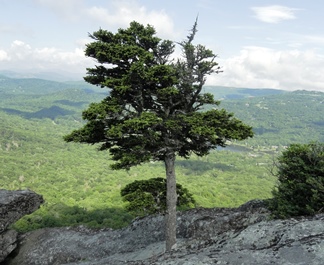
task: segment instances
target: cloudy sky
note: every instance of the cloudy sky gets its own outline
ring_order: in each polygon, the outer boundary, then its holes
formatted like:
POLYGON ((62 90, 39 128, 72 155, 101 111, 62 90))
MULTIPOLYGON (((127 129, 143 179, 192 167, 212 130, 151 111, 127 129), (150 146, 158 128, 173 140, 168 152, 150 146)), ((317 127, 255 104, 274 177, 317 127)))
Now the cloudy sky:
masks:
POLYGON ((199 16, 196 42, 206 46, 218 54, 218 61, 224 72, 220 74, 209 76, 206 84, 235 87, 268 88, 295 90, 299 89, 324 91, 324 1, 320 0, 267 0, 166 0, 162 1, 146 0, 0 0, 0 70, 9 70, 19 72, 62 72, 80 75, 80 80, 85 73, 85 68, 93 65, 94 61, 84 56, 84 45, 90 41, 87 35, 101 28, 114 32, 119 28, 125 28, 134 20, 144 24, 150 24, 154 26, 159 37, 176 41, 183 40, 192 26, 197 15, 199 16))

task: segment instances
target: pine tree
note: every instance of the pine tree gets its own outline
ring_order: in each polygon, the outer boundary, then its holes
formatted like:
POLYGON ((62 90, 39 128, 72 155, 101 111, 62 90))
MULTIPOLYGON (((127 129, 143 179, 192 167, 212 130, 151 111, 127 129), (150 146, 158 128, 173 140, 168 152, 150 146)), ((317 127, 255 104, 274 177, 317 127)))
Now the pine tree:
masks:
POLYGON ((94 40, 87 45, 85 53, 88 57, 95 59, 99 64, 93 68, 87 68, 87 75, 84 79, 89 83, 109 89, 109 95, 102 102, 90 104, 89 108, 83 112, 83 119, 88 122, 80 129, 74 131, 65 137, 65 141, 71 141, 92 144, 100 143, 99 150, 109 150, 112 160, 117 161, 112 165, 112 169, 126 169, 152 160, 163 161, 165 165, 167 184, 166 245, 167 252, 176 247, 176 205, 177 201, 176 186, 175 163, 176 156, 189 158, 192 153, 202 156, 206 155, 218 146, 225 147, 228 140, 241 140, 253 136, 252 128, 244 124, 230 113, 223 109, 217 109, 220 102, 215 100, 210 93, 201 93, 208 74, 220 72, 220 68, 215 61, 216 55, 210 50, 201 45, 194 45, 193 41, 197 30, 197 20, 186 40, 179 43, 183 53, 181 58, 176 61, 171 59, 176 45, 171 41, 158 38, 153 27, 149 25, 145 26, 133 21, 127 29, 120 29, 115 34, 111 32, 101 29, 89 36, 94 40), (207 104, 214 105, 213 109, 204 112, 203 106, 207 104))

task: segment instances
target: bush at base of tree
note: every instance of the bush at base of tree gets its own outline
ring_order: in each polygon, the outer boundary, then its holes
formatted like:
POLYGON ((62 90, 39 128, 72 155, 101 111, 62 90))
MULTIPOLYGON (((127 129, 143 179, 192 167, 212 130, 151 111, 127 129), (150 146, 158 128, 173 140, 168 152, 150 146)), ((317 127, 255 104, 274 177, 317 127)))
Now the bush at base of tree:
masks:
MULTIPOLYGON (((121 191, 121 195, 125 201, 130 203, 125 207, 128 211, 137 216, 143 216, 156 213, 162 213, 166 211, 167 207, 166 196, 167 189, 166 178, 150 178, 152 179, 135 181, 125 186, 121 191)), ((190 208, 196 203, 191 193, 187 189, 182 187, 180 184, 176 184, 177 192, 177 205, 179 209, 183 209, 190 208)))
POLYGON ((275 217, 284 218, 295 216, 312 215, 324 211, 324 143, 314 142, 316 143, 304 144, 292 144, 278 159, 278 164, 276 164, 279 183, 277 187, 273 192, 274 197, 270 202, 270 207, 275 217))

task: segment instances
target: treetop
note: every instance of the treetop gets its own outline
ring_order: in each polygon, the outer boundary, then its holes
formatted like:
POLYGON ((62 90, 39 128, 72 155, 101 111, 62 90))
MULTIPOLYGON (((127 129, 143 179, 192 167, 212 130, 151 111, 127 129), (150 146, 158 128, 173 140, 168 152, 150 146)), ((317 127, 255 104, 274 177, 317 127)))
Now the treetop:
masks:
POLYGON ((162 40, 156 36, 154 28, 149 25, 145 26, 133 21, 127 29, 120 29, 115 33, 100 29, 89 36, 95 41, 87 44, 85 54, 99 62, 94 68, 87 68, 87 75, 84 79, 88 82, 109 89, 109 94, 102 102, 91 104, 88 109, 83 112, 83 117, 87 122, 84 127, 66 136, 65 140, 91 144, 100 143, 100 150, 109 150, 113 160, 117 161, 113 168, 127 168, 151 160, 163 160, 169 154, 176 154, 187 158, 193 152, 199 155, 206 155, 211 150, 220 145, 225 147, 227 140, 237 139, 241 140, 253 135, 251 128, 235 118, 223 109, 216 108, 220 103, 214 99, 212 94, 202 93, 202 89, 208 75, 220 72, 220 68, 215 61, 216 55, 210 50, 201 45, 194 45, 193 41, 197 30, 197 20, 187 39, 180 43, 183 53, 182 57, 175 61, 171 58, 174 52, 175 44, 169 40, 162 40), (209 111, 203 111, 205 104, 213 105, 216 107, 209 111))

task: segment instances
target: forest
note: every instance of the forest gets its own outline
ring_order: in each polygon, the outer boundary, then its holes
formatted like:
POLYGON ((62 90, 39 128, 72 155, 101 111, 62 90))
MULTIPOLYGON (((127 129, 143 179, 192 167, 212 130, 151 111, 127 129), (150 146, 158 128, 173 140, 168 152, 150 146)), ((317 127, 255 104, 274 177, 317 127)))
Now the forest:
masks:
MULTIPOLYGON (((135 180, 165 176, 164 167, 161 163, 153 162, 132 168, 128 171, 123 170, 115 171, 108 168, 111 163, 108 152, 99 152, 95 146, 65 143, 62 136, 82 126, 81 112, 92 102, 98 102, 110 92, 81 82, 62 83, 39 79, 22 79, 0 76, 0 188, 13 190, 18 189, 30 189, 44 196, 45 203, 39 210, 17 222, 13 228, 23 232, 43 227, 85 225, 99 228, 104 227, 119 228, 128 224, 134 217, 125 210, 125 205, 120 194, 121 189, 135 180)), ((301 91, 288 92, 283 90, 234 88, 207 86, 205 90, 221 101, 220 108, 224 108, 246 123, 252 126, 255 134, 254 138, 241 142, 233 142, 228 147, 214 150, 207 156, 202 158, 193 155, 188 159, 177 159, 176 165, 177 181, 192 193, 196 202, 195 207, 235 207, 251 199, 265 199, 271 197, 271 192, 277 181, 271 173, 274 158, 291 143, 306 143, 312 141, 324 142, 324 93, 319 92, 301 91)))

